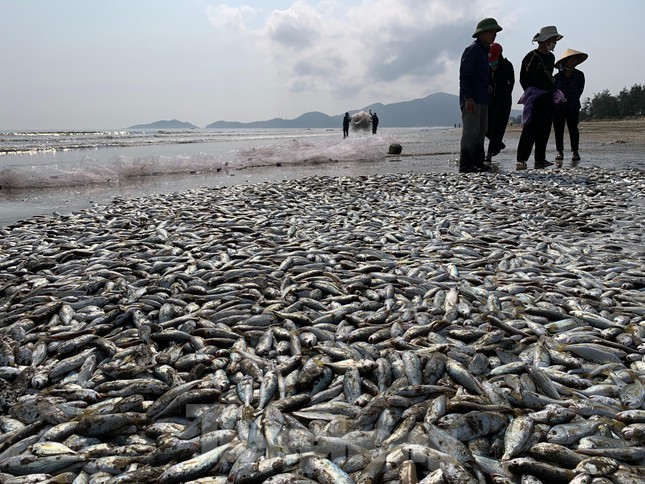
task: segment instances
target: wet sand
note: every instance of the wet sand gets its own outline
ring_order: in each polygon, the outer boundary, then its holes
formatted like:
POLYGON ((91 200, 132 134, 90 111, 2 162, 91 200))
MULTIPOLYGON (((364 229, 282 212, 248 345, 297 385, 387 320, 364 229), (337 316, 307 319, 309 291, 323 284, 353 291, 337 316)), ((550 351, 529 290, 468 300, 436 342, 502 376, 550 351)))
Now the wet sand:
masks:
MULTIPOLYGON (((268 181, 277 181, 315 176, 365 176, 392 173, 457 173, 461 129, 447 129, 441 142, 403 144, 403 151, 400 156, 384 154, 383 159, 375 162, 339 162, 293 165, 287 169, 283 166, 269 166, 249 168, 213 174, 149 177, 133 180, 129 183, 115 186, 76 187, 35 192, 25 190, 3 191, 0 195, 0 226, 5 226, 33 216, 57 213, 67 214, 99 204, 108 204, 117 197, 126 198, 157 194, 181 192, 199 187, 212 187, 262 183, 268 181)), ((593 167, 608 169, 645 169, 645 118, 627 120, 582 122, 580 126, 581 134, 581 163, 571 163, 568 148, 568 134, 565 130, 565 159, 561 168, 587 169, 593 167)), ((520 126, 509 126, 505 138, 507 148, 494 158, 493 169, 497 172, 516 172, 515 151, 521 130, 520 126)), ((549 156, 555 157, 554 139, 552 133, 548 149, 549 156)), ((547 170, 558 170, 557 165, 547 170)), ((529 162, 529 170, 534 166, 529 162)))

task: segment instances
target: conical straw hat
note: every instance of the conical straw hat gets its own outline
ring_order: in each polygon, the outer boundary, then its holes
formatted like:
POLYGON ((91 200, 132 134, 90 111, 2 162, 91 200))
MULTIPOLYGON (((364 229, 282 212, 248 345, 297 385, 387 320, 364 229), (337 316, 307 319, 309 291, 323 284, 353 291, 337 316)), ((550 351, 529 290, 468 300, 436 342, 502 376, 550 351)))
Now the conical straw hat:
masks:
POLYGON ((561 63, 566 59, 572 57, 577 57, 577 65, 582 63, 588 58, 588 54, 572 49, 568 48, 562 55, 555 64, 555 67, 558 68, 561 63))

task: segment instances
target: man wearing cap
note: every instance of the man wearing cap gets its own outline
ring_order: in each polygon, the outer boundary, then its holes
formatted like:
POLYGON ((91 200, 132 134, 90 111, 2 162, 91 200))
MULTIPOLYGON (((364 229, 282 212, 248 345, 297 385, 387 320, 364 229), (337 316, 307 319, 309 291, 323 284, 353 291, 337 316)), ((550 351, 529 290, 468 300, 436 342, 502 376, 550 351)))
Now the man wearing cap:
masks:
POLYGON ((484 144, 488 121, 488 106, 490 101, 488 52, 490 46, 495 40, 497 33, 502 29, 494 18, 485 18, 478 23, 472 36, 475 40, 464 50, 461 59, 459 75, 460 105, 462 116, 462 130, 459 171, 466 172, 486 171, 490 169, 484 162, 485 158, 484 144))
POLYGON ((555 68, 559 71, 555 76, 556 88, 563 93, 565 101, 556 105, 553 117, 553 123, 557 154, 555 160, 560 162, 564 157, 564 134, 565 122, 568 130, 572 154, 572 162, 580 161, 579 148, 579 112, 581 108, 580 100, 585 86, 585 78, 584 73, 575 67, 585 61, 589 56, 585 53, 568 48, 555 64, 555 68))
POLYGON ((490 46, 488 55, 490 70, 490 88, 491 98, 488 115, 488 127, 487 136, 489 140, 486 161, 490 162, 493 156, 497 155, 505 147, 503 139, 509 119, 512 106, 512 93, 515 81, 514 69, 510 61, 502 55, 503 49, 499 43, 494 43, 490 46))

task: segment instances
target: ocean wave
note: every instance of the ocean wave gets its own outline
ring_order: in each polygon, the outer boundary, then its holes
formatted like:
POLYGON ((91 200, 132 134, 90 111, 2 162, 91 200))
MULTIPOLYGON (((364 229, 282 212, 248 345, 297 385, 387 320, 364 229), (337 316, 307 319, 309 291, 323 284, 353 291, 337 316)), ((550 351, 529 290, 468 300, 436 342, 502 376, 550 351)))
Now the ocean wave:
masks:
POLYGON ((310 165, 324 163, 373 161, 385 158, 385 138, 368 136, 356 137, 351 140, 342 140, 337 133, 322 132, 313 136, 299 137, 286 134, 248 133, 244 136, 237 132, 236 138, 227 143, 212 143, 207 145, 211 150, 193 152, 175 137, 172 142, 154 143, 154 147, 145 147, 134 150, 126 150, 124 146, 118 145, 116 150, 97 150, 96 155, 79 157, 73 153, 61 154, 54 148, 49 148, 51 152, 35 156, 24 156, 5 158, 16 163, 0 163, 0 189, 41 189, 95 185, 117 185, 137 177, 149 177, 179 174, 216 173, 223 170, 239 170, 252 167, 271 166, 310 165))
POLYGON ((10 166, 0 169, 0 188, 7 189, 39 189, 63 187, 73 187, 89 185, 112 185, 119 184, 131 178, 172 174, 180 174, 202 172, 216 172, 222 169, 224 163, 216 157, 203 153, 194 155, 169 157, 170 156, 151 156, 138 157, 120 156, 114 162, 107 164, 103 161, 95 158, 86 157, 78 165, 63 164, 10 166))
POLYGON ((215 143, 245 140, 251 141, 258 140, 280 140, 278 139, 324 136, 326 132, 315 133, 309 130, 212 130, 152 130, 110 131, 48 131, 0 132, 0 156, 19 155, 26 155, 72 151, 82 151, 106 148, 126 148, 140 146, 172 145, 179 144, 183 145, 192 144, 215 143))

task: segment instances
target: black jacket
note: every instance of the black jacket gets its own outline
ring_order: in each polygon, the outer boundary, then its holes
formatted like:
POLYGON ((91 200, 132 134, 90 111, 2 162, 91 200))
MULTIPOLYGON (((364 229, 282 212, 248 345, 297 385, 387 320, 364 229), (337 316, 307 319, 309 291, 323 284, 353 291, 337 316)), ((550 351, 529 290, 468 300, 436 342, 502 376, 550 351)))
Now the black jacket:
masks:
POLYGON ((514 70, 512 64, 508 59, 500 57, 498 64, 495 70, 491 69, 490 74, 490 81, 492 101, 511 98, 515 81, 514 70))
POLYGON ((524 91, 529 87, 535 87, 552 93, 555 89, 555 80, 553 74, 555 59, 554 55, 550 52, 545 55, 536 50, 531 50, 524 58, 521 65, 520 80, 521 85, 524 91))

